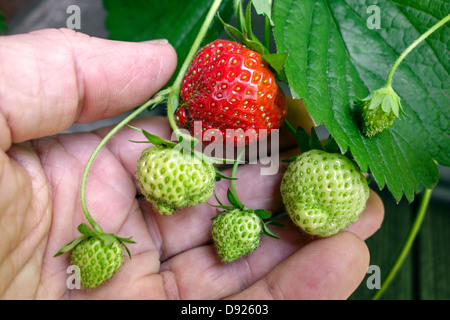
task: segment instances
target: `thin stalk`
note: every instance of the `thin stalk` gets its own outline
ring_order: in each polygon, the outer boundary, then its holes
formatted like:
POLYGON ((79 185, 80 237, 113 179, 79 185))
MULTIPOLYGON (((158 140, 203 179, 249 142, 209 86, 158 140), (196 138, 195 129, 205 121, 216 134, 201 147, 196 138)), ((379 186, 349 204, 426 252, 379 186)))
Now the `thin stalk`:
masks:
POLYGON ((378 300, 385 291, 395 276, 402 265, 411 248, 414 241, 419 231, 425 216, 432 193, 432 189, 425 189, 412 227, 402 248, 401 251, 388 274, 385 279, 379 290, 376 292, 372 298, 372 300, 378 300))
POLYGON ((191 135, 186 135, 181 132, 175 122, 174 117, 174 110, 179 104, 179 97, 181 86, 182 80, 193 58, 197 52, 201 44, 220 5, 223 0, 214 0, 214 1, 193 44, 174 82, 172 87, 173 89, 170 94, 167 106, 167 111, 169 122, 173 130, 178 137, 183 137, 183 139, 188 139, 188 141, 192 139, 191 135))
POLYGON ((237 200, 240 207, 243 208, 244 206, 240 201, 238 197, 237 196, 235 185, 235 180, 237 168, 240 162, 240 160, 247 149, 245 145, 240 151, 237 157, 237 160, 233 165, 231 176, 231 178, 234 180, 231 180, 231 189, 234 194, 235 196, 236 194, 236 200, 237 200))
POLYGON ((426 32, 423 34, 410 45, 400 56, 395 62, 390 71, 388 75, 385 87, 390 87, 391 85, 393 76, 395 71, 399 65, 408 54, 421 42, 425 39, 431 34, 450 20, 450 14, 449 14, 432 27, 426 32))
POLYGON ((103 233, 102 229, 95 221, 90 214, 86 202, 86 183, 89 171, 95 158, 104 145, 108 142, 111 137, 130 121, 147 108, 152 105, 155 106, 163 102, 169 92, 171 92, 171 88, 168 88, 157 93, 153 98, 149 100, 139 107, 137 108, 111 130, 101 141, 95 149, 91 155, 85 167, 82 178, 80 191, 81 203, 84 214, 86 218, 92 226, 95 231, 99 233, 103 233))
POLYGON ((297 134, 295 128, 291 125, 287 119, 285 119, 284 122, 284 124, 288 129, 290 131, 295 135, 297 134))

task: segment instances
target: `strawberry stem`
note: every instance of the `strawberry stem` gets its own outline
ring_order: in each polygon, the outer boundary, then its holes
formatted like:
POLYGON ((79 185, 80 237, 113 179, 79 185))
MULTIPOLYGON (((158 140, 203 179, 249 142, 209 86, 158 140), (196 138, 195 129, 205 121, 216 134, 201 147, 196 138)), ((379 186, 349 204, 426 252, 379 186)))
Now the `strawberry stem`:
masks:
POLYGON ((425 216, 432 193, 432 189, 425 189, 421 200, 417 214, 410 231, 401 250, 388 274, 385 279, 379 290, 376 292, 372 298, 372 300, 378 300, 383 293, 387 288, 395 276, 402 265, 411 248, 412 245, 420 229, 425 216))
POLYGON ((191 141, 195 141, 196 139, 189 135, 183 134, 179 129, 175 121, 174 116, 174 112, 179 104, 179 97, 181 88, 181 84, 184 76, 188 69, 191 62, 198 50, 207 32, 222 1, 223 0, 214 0, 213 4, 212 4, 200 30, 182 66, 172 86, 167 105, 167 111, 169 122, 173 130, 179 139, 181 136, 184 140, 191 141))
POLYGON ((395 62, 390 71, 388 75, 385 87, 387 87, 385 88, 391 87, 392 79, 395 71, 400 64, 407 55, 420 43, 424 40, 431 34, 442 26, 449 21, 450 21, 450 14, 444 18, 437 23, 426 32, 423 34, 410 45, 399 57, 395 62))
POLYGON ((286 118, 284 121, 284 124, 289 131, 294 134, 295 137, 297 134, 297 132, 295 128, 290 123, 286 118))
POLYGON ((89 171, 91 167, 94 160, 101 149, 109 140, 112 136, 116 133, 124 126, 133 119, 139 114, 150 106, 152 106, 152 108, 161 103, 165 100, 168 93, 171 92, 171 88, 169 88, 159 92, 151 99, 150 99, 131 113, 123 120, 112 129, 101 141, 95 149, 91 155, 85 167, 82 178, 80 191, 81 203, 84 214, 86 218, 92 226, 94 230, 98 233, 103 233, 103 231, 99 225, 95 221, 90 214, 87 206, 86 199, 86 183, 89 171))
POLYGON ((232 178, 231 183, 231 190, 234 195, 237 202, 240 208, 244 208, 244 206, 239 199, 237 195, 235 186, 236 174, 237 168, 243 155, 246 150, 246 146, 240 150, 240 151, 237 157, 237 160, 233 165, 231 177, 232 178))
MULTIPOLYGON (((271 31, 271 25, 269 17, 266 14, 264 24, 264 45, 270 53, 270 49, 271 31)), ((270 8, 271 6, 272 8, 272 0, 268 0, 270 8)))

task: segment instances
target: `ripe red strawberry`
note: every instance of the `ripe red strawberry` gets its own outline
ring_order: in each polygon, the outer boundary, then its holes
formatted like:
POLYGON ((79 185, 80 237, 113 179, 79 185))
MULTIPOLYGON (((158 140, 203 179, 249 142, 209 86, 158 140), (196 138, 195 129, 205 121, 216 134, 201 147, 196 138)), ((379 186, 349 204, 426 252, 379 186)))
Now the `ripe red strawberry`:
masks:
POLYGON ((176 114, 179 124, 187 129, 198 139, 204 142, 215 141, 235 145, 243 145, 269 136, 272 129, 278 129, 285 119, 287 111, 285 96, 277 84, 275 76, 258 53, 238 43, 224 40, 217 40, 203 47, 195 56, 183 80, 180 93, 181 101, 176 114), (194 132, 194 121, 201 121, 203 133, 203 138, 200 132, 194 132))

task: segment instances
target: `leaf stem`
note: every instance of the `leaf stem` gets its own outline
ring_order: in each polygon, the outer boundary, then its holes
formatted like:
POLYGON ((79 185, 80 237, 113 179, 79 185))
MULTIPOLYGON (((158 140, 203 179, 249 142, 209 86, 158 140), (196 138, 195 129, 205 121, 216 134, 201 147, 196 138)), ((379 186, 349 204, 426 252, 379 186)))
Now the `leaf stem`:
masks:
POLYGON ((237 168, 243 155, 246 150, 246 146, 244 146, 240 151, 237 157, 237 160, 233 165, 231 176, 232 180, 231 181, 231 189, 233 193, 236 197, 235 197, 240 207, 243 208, 244 206, 240 201, 237 195, 235 185, 235 181, 237 168))
POLYGON ((374 295, 371 300, 378 300, 383 293, 387 288, 397 273, 404 261, 411 248, 412 245, 419 231, 425 216, 432 193, 432 189, 425 189, 419 206, 418 211, 410 231, 400 252, 393 265, 380 288, 374 295))
POLYGON ((181 132, 178 127, 175 121, 174 116, 174 112, 179 104, 179 98, 182 80, 191 62, 198 50, 201 44, 220 5, 223 0, 214 0, 213 4, 212 4, 200 30, 181 68, 172 86, 173 90, 171 92, 169 96, 167 107, 167 111, 169 122, 173 130, 178 137, 182 137, 189 140, 193 139, 195 142, 195 138, 186 135, 181 132))
MULTIPOLYGON (((268 52, 270 52, 270 48, 271 30, 271 26, 269 17, 266 15, 265 14, 264 29, 264 45, 266 48, 268 52)), ((272 8, 272 0, 268 0, 270 8, 271 6, 272 8)))
POLYGON ((426 32, 423 34, 410 45, 399 57, 395 62, 390 71, 388 75, 385 87, 390 87, 391 85, 393 76, 395 71, 399 65, 408 54, 421 42, 425 39, 431 34, 443 25, 449 21, 450 21, 450 14, 444 18, 437 23, 426 32))
POLYGON ((149 100, 139 107, 137 108, 124 119, 113 128, 101 141, 95 149, 91 155, 85 167, 82 178, 81 183, 80 191, 81 203, 84 214, 86 218, 92 226, 95 231, 99 233, 103 233, 103 231, 99 225, 95 221, 90 214, 87 207, 86 198, 86 183, 89 171, 95 158, 104 145, 108 142, 111 137, 130 121, 136 117, 140 113, 152 105, 155 106, 163 102, 167 95, 167 94, 171 92, 171 88, 168 88, 157 93, 153 98, 149 100))

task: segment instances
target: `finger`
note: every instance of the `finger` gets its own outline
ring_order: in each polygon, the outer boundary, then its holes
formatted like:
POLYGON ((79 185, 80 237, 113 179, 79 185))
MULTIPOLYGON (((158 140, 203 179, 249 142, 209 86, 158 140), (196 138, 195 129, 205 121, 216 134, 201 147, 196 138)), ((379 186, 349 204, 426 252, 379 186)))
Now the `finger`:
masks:
POLYGON ((0 37, 0 118, 1 149, 7 150, 12 143, 57 133, 69 127, 74 121, 81 122, 93 121, 120 114, 144 102, 168 82, 176 66, 176 55, 171 45, 158 42, 128 43, 95 38, 66 29, 47 29, 27 34, 0 37))
POLYGON ((294 254, 277 266, 260 280, 244 291, 228 298, 233 299, 280 299, 284 300, 295 299, 347 299, 357 288, 365 276, 369 262, 369 252, 364 242, 355 234, 348 232, 343 232, 334 236, 313 241, 294 254))
MULTIPOLYGON (((362 252, 362 256, 365 260, 365 246, 357 233, 362 231, 355 227, 352 233, 344 231, 334 236, 327 238, 319 238, 310 236, 293 224, 288 216, 278 220, 283 226, 269 226, 271 230, 279 239, 270 238, 262 235, 259 247, 252 253, 230 263, 221 262, 213 245, 205 245, 190 249, 179 254, 164 262, 161 269, 165 278, 166 289, 174 298, 213 299, 218 299, 235 294, 252 285, 271 270, 294 254, 299 250, 303 252, 304 247, 309 247, 312 242, 326 243, 340 239, 344 234, 344 239, 353 240, 348 244, 342 244, 342 249, 352 251, 350 244, 354 243, 358 252, 362 252), (194 288, 201 288, 200 292, 196 292, 194 288)), ((330 249, 328 243, 322 255, 325 263, 328 256, 339 265, 339 258, 346 259, 345 252, 341 254, 337 249, 330 249)), ((355 274, 364 276, 366 269, 355 261, 355 274)), ((373 224, 372 233, 381 222, 372 217, 373 224)), ((363 214, 379 216, 379 213, 369 210, 363 214)), ((336 272, 345 272, 346 267, 342 267, 343 271, 337 267, 336 272)), ((309 257, 305 255, 298 258, 308 261, 309 257)), ((257 290, 261 290, 262 284, 256 286, 257 290)), ((352 268, 346 269, 351 275, 352 268)), ((244 299, 251 299, 249 295, 244 299)), ((353 288, 347 291, 352 293, 353 288)), ((339 248, 339 242, 335 247, 339 248)), ((255 296, 256 300, 261 297, 255 296)), ((352 279, 342 279, 346 281, 352 279)), ((314 270, 315 266, 310 268, 314 270)))
POLYGON ((310 237, 299 236, 299 232, 285 236, 292 239, 286 242, 283 234, 280 240, 266 238, 259 249, 251 254, 231 263, 220 262, 217 258, 213 246, 202 246, 180 254, 162 264, 161 269, 167 295, 171 299, 324 299, 345 299, 356 289, 364 277, 369 263, 369 254, 365 243, 356 235, 350 232, 343 232, 328 238, 317 239, 313 241, 310 237))
POLYGON ((384 206, 382 201, 378 194, 374 191, 370 189, 370 195, 366 205, 365 209, 356 222, 350 225, 346 230, 352 232, 356 234, 361 238, 365 240, 371 236, 380 228, 384 218, 384 206))

